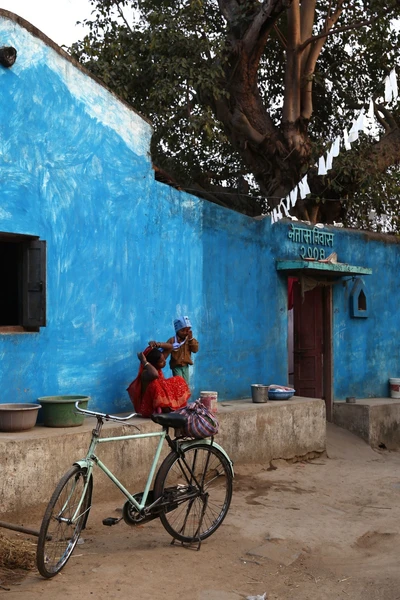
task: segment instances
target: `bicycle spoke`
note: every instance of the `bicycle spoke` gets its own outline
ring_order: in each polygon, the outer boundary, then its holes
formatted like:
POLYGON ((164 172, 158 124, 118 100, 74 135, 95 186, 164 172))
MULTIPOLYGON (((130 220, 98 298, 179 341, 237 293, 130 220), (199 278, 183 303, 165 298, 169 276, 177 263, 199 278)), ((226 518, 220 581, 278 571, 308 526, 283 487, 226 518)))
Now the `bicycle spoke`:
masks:
POLYGON ((89 484, 86 478, 86 471, 76 466, 71 469, 60 481, 49 503, 44 516, 39 536, 37 554, 37 564, 39 572, 45 577, 52 577, 63 568, 73 551, 78 540, 81 530, 85 523, 90 506, 91 488, 91 479, 89 484))
POLYGON ((159 515, 164 526, 171 535, 182 541, 201 540, 212 534, 222 522, 229 508, 232 490, 231 474, 226 459, 219 450, 200 443, 191 448, 185 449, 183 457, 173 453, 166 459, 161 467, 155 483, 155 494, 165 494, 166 509, 159 515))

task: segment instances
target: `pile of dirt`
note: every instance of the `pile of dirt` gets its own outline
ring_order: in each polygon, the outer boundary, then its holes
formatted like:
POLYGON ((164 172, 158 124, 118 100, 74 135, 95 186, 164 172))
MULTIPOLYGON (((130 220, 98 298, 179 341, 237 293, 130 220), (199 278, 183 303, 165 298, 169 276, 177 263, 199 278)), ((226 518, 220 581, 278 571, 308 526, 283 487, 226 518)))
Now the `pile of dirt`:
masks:
POLYGON ((35 565, 36 543, 31 541, 16 537, 9 537, 0 532, 0 569, 10 570, 21 569, 27 571, 32 570, 35 565))
POLYGON ((17 584, 23 580, 27 576, 28 572, 33 570, 35 567, 36 543, 30 540, 23 539, 18 536, 7 536, 0 532, 0 590, 10 590, 10 585, 17 584))

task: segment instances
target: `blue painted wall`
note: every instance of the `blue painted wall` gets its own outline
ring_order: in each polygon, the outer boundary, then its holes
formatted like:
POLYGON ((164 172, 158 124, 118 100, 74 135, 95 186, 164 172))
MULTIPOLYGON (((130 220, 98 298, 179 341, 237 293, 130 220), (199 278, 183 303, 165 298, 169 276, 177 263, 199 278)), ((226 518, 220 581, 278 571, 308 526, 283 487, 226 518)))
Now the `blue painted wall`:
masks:
POLYGON ((399 313, 400 284, 398 277, 400 262, 400 247, 397 238, 383 238, 344 232, 338 245, 341 252, 354 264, 364 265, 372 268, 374 274, 362 278, 368 303, 369 313, 368 319, 351 318, 349 308, 349 297, 354 283, 349 281, 345 287, 337 286, 334 291, 334 354, 335 358, 334 367, 335 397, 343 400, 346 396, 371 397, 385 397, 389 395, 388 378, 397 377, 400 372, 400 342, 397 333, 400 324, 399 313))
MULTIPOLYGON (((1 44, 15 46, 19 55, 12 69, 0 68, 0 231, 38 236, 47 242, 47 325, 37 333, 0 334, 0 366, 1 402, 31 402, 45 395, 89 394, 92 407, 104 411, 123 412, 131 406, 125 389, 137 373, 137 352, 143 349, 149 339, 165 340, 173 334, 172 320, 181 313, 189 315, 201 347, 190 374, 194 398, 204 389, 218 390, 220 400, 249 397, 252 383, 287 382, 287 279, 276 274, 275 259, 293 256, 294 249, 287 236, 289 224, 251 219, 155 182, 149 154, 151 126, 52 47, 11 20, 0 16, 1 44)), ((334 362, 335 396, 387 395, 387 377, 400 375, 397 344, 398 244, 373 239, 359 233, 338 230, 334 242, 341 261, 372 267, 374 274, 366 282, 372 301, 369 319, 350 319, 347 287, 334 287, 334 362)))
POLYGON ((272 252, 267 242, 269 221, 257 222, 156 182, 149 157, 150 125, 47 44, 7 18, 0 18, 1 44, 14 46, 19 54, 12 69, 0 68, 0 231, 38 236, 47 242, 47 325, 37 333, 0 335, 2 402, 31 402, 44 395, 85 394, 92 396, 92 406, 101 410, 123 411, 131 407, 125 389, 137 373, 137 352, 145 347, 149 339, 166 339, 173 334, 172 320, 179 314, 189 314, 200 346, 192 372, 193 398, 203 389, 218 390, 220 399, 249 396, 251 382, 287 379, 281 357, 285 352, 284 315, 277 319, 274 311, 283 298, 276 294, 272 252), (268 355, 267 346, 273 339, 278 351, 268 355))

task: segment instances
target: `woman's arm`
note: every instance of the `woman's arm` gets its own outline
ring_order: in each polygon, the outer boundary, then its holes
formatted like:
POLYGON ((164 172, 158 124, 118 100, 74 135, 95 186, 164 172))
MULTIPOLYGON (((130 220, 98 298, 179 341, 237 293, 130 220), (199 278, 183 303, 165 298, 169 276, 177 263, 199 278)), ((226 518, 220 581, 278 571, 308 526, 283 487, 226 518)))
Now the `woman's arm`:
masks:
POLYGON ((148 382, 159 378, 158 372, 156 368, 148 362, 146 358, 143 353, 144 352, 139 352, 137 355, 139 360, 143 366, 143 369, 141 377, 142 379, 143 380, 148 382))
POLYGON ((170 354, 173 349, 173 344, 168 342, 163 342, 149 341, 148 345, 153 348, 160 348, 163 350, 163 354, 165 358, 166 359, 170 354))

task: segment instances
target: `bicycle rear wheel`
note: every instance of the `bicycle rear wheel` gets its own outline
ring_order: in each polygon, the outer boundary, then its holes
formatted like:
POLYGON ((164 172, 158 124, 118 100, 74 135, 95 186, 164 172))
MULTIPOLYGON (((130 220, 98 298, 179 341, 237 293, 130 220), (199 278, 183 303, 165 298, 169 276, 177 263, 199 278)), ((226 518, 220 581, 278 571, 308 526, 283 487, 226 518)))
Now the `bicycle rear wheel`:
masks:
POLYGON ((71 555, 78 541, 81 530, 85 527, 91 505, 92 485, 92 479, 91 475, 87 487, 87 469, 75 465, 62 478, 58 484, 50 500, 45 512, 39 534, 36 557, 37 567, 41 575, 46 578, 50 578, 56 575, 64 567, 71 555), (79 506, 78 512, 73 521, 72 520, 79 506))
POLYGON ((226 457, 220 450, 208 444, 199 442, 192 446, 183 450, 182 458, 175 452, 171 452, 163 462, 157 474, 154 486, 154 498, 163 497, 159 516, 164 527, 172 537, 180 541, 189 543, 195 540, 203 540, 213 534, 223 521, 229 509, 232 495, 232 475, 230 466, 226 457))

